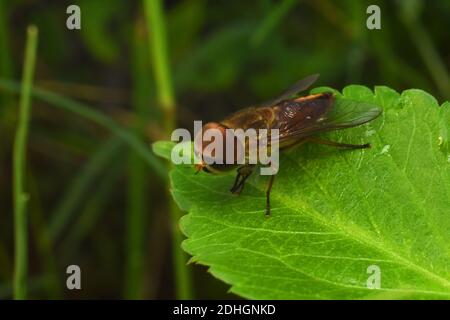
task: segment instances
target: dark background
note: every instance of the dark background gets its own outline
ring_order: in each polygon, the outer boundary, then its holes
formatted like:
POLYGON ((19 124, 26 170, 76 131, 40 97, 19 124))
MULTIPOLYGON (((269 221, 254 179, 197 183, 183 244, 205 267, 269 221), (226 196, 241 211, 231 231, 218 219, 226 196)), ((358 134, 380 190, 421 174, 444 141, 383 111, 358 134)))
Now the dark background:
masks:
MULTIPOLYGON (((372 1, 294 0, 228 1, 185 0, 181 1, 164 1, 171 73, 175 89, 177 126, 192 129, 193 120, 219 120, 232 111, 271 98, 300 78, 313 73, 321 73, 318 85, 332 86, 339 90, 348 84, 385 85, 399 91, 411 88, 420 88, 435 96, 441 103, 450 97, 449 67, 450 63, 450 1, 372 1), (381 7, 381 30, 368 30, 366 9, 372 3, 381 7)), ((29 298, 135 298, 156 299, 177 297, 172 255, 169 216, 171 201, 166 192, 167 186, 137 155, 105 129, 93 122, 35 99, 33 103, 26 176, 29 195, 29 298), (82 291, 70 291, 65 288, 66 266, 76 264, 82 268, 82 291)), ((0 1, 0 78, 20 81, 26 29, 31 23, 39 27, 39 40, 35 85, 85 103, 131 130, 150 147, 151 142, 168 138, 162 126, 164 115, 158 106, 146 19, 141 1, 105 0, 62 1, 26 0, 0 1), (81 30, 68 30, 66 9, 71 3, 81 6, 81 30)), ((14 262, 11 153, 17 117, 18 97, 0 89, 0 299, 11 299, 14 262)), ((189 265, 193 298, 234 298, 227 292, 228 286, 213 278, 204 267, 189 265)))

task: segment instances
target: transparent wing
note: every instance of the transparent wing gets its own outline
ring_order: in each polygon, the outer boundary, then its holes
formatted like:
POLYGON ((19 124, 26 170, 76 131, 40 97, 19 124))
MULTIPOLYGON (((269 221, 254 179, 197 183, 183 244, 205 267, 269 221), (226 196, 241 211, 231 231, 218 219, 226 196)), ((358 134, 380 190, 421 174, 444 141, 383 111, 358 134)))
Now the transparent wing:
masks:
POLYGON ((278 97, 274 99, 265 102, 260 105, 260 106, 264 107, 271 106, 275 105, 282 101, 287 99, 292 96, 307 89, 318 79, 319 75, 320 74, 314 74, 306 77, 300 80, 295 83, 288 89, 278 97))
POLYGON ((382 109, 378 106, 373 104, 340 98, 341 99, 337 98, 335 104, 331 110, 327 115, 324 121, 326 125, 332 128, 344 128, 358 126, 368 122, 378 117, 382 113, 382 109))
POLYGON ((284 132, 280 132, 280 143, 289 139, 297 139, 311 135, 316 133, 336 130, 358 126, 368 122, 378 117, 382 113, 382 109, 375 105, 367 103, 350 100, 342 98, 336 99, 332 109, 322 117, 315 119, 314 123, 310 123, 307 125, 301 125, 284 130, 284 132))

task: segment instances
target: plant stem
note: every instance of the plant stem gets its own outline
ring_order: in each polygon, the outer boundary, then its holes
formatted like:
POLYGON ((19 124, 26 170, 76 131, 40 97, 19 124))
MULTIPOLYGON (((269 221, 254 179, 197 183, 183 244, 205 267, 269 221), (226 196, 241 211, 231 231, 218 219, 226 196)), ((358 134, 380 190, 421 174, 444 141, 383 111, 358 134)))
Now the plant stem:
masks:
MULTIPOLYGON (((146 236, 146 231, 148 228, 148 207, 147 196, 149 193, 149 181, 150 175, 144 163, 135 152, 129 154, 128 165, 128 178, 126 226, 125 260, 124 294, 124 299, 142 299, 144 295, 145 264, 146 236)), ((149 121, 148 95, 148 84, 149 76, 147 71, 149 65, 147 44, 145 41, 145 24, 140 16, 134 26, 134 35, 132 43, 133 50, 132 63, 133 90, 132 101, 133 109, 140 120, 134 129, 136 137, 140 139, 144 139, 144 122, 149 121)))
POLYGON ((22 83, 18 124, 15 138, 13 154, 13 190, 14 212, 15 244, 14 299, 26 299, 27 295, 27 283, 28 246, 26 204, 28 196, 24 190, 26 149, 27 140, 30 117, 31 92, 36 56, 38 36, 38 30, 34 25, 27 28, 27 35, 22 83))
MULTIPOLYGON (((161 0, 143 0, 147 23, 150 46, 152 54, 153 67, 157 88, 157 92, 159 103, 164 113, 165 129, 168 137, 175 126, 175 100, 173 87, 170 73, 165 24, 165 19, 161 0)), ((176 297, 179 299, 192 299, 192 290, 191 279, 189 269, 186 265, 187 261, 187 257, 180 247, 181 242, 183 237, 179 228, 178 223, 181 213, 174 203, 171 200, 169 205, 172 236, 172 250, 176 284, 176 297)), ((169 191, 166 197, 171 198, 169 191)))
POLYGON ((145 11, 150 39, 150 49, 152 56, 154 75, 156 82, 158 98, 160 106, 165 114, 164 116, 166 133, 171 133, 175 125, 175 100, 169 66, 168 59, 167 44, 164 14, 162 9, 161 0, 144 0, 145 11))

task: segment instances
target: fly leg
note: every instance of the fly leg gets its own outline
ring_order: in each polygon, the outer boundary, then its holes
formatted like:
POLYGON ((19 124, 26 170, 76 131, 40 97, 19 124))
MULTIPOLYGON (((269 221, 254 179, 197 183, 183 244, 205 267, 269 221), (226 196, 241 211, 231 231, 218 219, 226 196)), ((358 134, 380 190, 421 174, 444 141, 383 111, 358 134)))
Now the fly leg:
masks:
POLYGON ((323 139, 316 137, 308 137, 307 141, 319 144, 327 145, 341 148, 356 149, 370 148, 371 147, 370 143, 362 144, 351 144, 336 142, 323 139))
POLYGON ((251 175, 252 171, 252 167, 250 166, 241 166, 237 171, 237 175, 235 179, 235 181, 231 189, 229 190, 234 194, 240 194, 242 191, 244 187, 246 181, 249 176, 251 175))
POLYGON ((230 190, 230 192, 235 193, 235 191, 236 191, 239 184, 240 184, 241 178, 242 177, 240 173, 238 172, 235 179, 234 183, 230 190))

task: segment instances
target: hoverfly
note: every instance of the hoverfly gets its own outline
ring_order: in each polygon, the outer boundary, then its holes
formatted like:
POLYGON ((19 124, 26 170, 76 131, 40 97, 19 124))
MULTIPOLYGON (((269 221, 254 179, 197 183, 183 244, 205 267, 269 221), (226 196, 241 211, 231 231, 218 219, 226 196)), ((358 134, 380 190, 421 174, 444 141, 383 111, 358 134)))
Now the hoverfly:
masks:
MULTIPOLYGON (((202 130, 212 129, 218 129, 224 137, 226 129, 279 129, 278 144, 280 151, 308 142, 343 148, 356 149, 369 148, 371 144, 351 144, 332 141, 317 137, 317 133, 325 132, 358 126, 368 122, 376 118, 381 114, 382 110, 374 105, 348 100, 340 110, 334 110, 335 98, 333 93, 327 92, 297 97, 293 96, 309 88, 317 79, 319 75, 314 74, 298 81, 277 98, 266 102, 260 105, 243 109, 229 116, 220 122, 210 122, 204 125, 202 130)), ((201 170, 208 173, 217 174, 224 173, 237 168, 237 174, 233 185, 230 190, 234 194, 241 194, 246 181, 252 172, 253 164, 245 163, 241 165, 231 164, 206 164, 204 160, 196 166, 197 174, 201 170)), ((266 190, 266 215, 270 215, 270 195, 275 175, 271 175, 266 190)), ((200 139, 202 145, 194 144, 194 148, 197 153, 203 150, 209 144, 200 139)))

